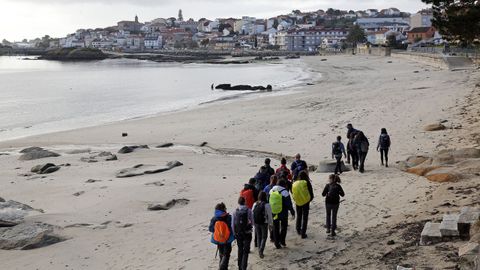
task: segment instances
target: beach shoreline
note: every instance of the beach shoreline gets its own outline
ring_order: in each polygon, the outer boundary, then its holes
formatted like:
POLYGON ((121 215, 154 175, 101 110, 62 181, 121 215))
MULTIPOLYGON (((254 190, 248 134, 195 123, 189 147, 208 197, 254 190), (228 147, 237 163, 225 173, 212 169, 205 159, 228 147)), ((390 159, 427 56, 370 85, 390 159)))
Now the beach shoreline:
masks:
MULTIPOLYGON (((474 110, 478 100, 472 97, 479 91, 475 86, 480 78, 478 70, 449 71, 402 59, 365 56, 331 56, 301 58, 311 72, 323 75, 315 83, 278 95, 262 95, 256 98, 214 103, 189 110, 98 126, 0 142, 0 149, 9 151, 10 155, 0 157, 0 165, 6 169, 0 177, 1 197, 26 203, 44 210, 44 213, 30 213, 26 219, 56 225, 68 240, 42 248, 29 251, 0 251, 0 259, 8 269, 65 269, 65 265, 73 269, 214 269, 217 265, 214 255, 215 247, 209 243, 208 223, 216 203, 224 201, 229 212, 233 212, 238 194, 244 183, 257 172, 265 157, 272 157, 272 165, 278 168, 280 156, 292 156, 299 152, 309 165, 331 160, 331 144, 337 135, 345 136, 347 122, 364 131, 370 141, 370 150, 366 165, 366 173, 348 172, 341 175, 346 196, 339 213, 339 231, 336 240, 327 239, 324 229, 324 203, 320 193, 327 180, 328 173, 311 173, 315 197, 311 205, 308 239, 303 240, 297 236, 291 219, 287 239, 288 248, 277 251, 268 242, 263 261, 253 253, 249 262, 255 268, 263 269, 272 265, 294 269, 326 268, 349 269, 353 267, 369 269, 389 269, 401 263, 426 267, 451 267, 456 262, 442 259, 444 255, 440 249, 405 247, 404 230, 418 231, 419 224, 439 217, 473 201, 470 197, 457 197, 447 189, 478 183, 478 177, 457 183, 438 184, 396 169, 381 167, 375 148, 380 128, 387 127, 392 139, 391 165, 410 156, 433 153, 442 149, 480 146, 472 138, 477 122, 468 123, 462 111, 474 110), (115 177, 118 171, 139 164, 160 166, 176 159, 185 165, 161 173, 124 178, 115 177), (19 149, 35 145, 57 152, 62 156, 30 161, 19 161, 19 149), (45 162, 71 165, 41 179, 33 175, 25 176, 32 166, 45 162), (118 156, 118 161, 82 162, 80 158, 92 155, 101 151, 110 151, 118 156), (146 210, 149 204, 164 203, 173 199, 185 202, 166 211, 154 212, 146 210), (451 128, 436 132, 424 132, 425 125, 445 121, 451 127, 463 125, 461 129, 451 128), (148 145, 150 149, 139 149, 127 154, 116 153, 124 145, 148 145), (384 254, 389 249, 406 252, 399 257, 384 254), (459 207, 439 206, 446 201, 453 202, 459 207), (173 147, 155 148, 163 143, 172 143, 173 147), (388 247, 387 240, 395 240, 396 244, 388 247), (86 183, 91 178, 100 182, 86 183)), ((458 248, 459 243, 454 243, 446 249, 458 248)), ((235 246, 231 261, 234 266, 236 250, 235 246)))

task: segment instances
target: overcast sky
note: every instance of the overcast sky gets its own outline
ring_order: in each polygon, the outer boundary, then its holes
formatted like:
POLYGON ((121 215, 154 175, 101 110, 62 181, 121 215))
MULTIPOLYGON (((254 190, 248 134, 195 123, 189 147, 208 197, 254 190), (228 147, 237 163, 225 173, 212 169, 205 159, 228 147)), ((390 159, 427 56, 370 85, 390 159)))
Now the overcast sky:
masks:
POLYGON ((11 41, 43 36, 47 34, 54 37, 61 37, 80 28, 90 28, 103 27, 115 25, 118 20, 133 20, 134 15, 138 15, 141 22, 147 21, 160 17, 177 17, 178 9, 182 9, 185 19, 192 18, 197 19, 204 17, 213 19, 220 17, 238 17, 245 15, 260 17, 268 17, 288 13, 293 9, 299 9, 303 11, 311 11, 328 8, 362 10, 369 8, 381 9, 391 7, 396 7, 403 11, 414 12, 426 7, 420 0, 289 0, 0 0, 0 41, 5 38, 11 41))

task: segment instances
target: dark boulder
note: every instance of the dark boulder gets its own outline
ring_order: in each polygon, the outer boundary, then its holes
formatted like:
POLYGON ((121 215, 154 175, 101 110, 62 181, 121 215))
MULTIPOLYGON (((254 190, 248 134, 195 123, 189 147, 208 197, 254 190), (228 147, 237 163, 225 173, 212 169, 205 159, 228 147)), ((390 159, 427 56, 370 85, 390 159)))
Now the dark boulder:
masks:
POLYGON ((160 145, 159 145, 155 148, 168 148, 174 146, 174 144, 172 143, 165 143, 160 145))
POLYGON ((39 248, 54 244, 66 240, 59 236, 56 232, 59 228, 48 224, 37 222, 26 222, 10 227, 0 228, 0 249, 7 250, 11 250, 15 249, 20 250, 27 250, 39 248))
POLYGON ((33 172, 39 174, 47 174, 55 172, 59 170, 61 168, 52 163, 45 163, 47 164, 42 164, 32 167, 31 172, 33 172))
POLYGON ((56 157, 60 156, 59 154, 37 147, 33 147, 25 149, 19 152, 23 154, 19 157, 19 160, 34 160, 44 158, 52 157, 56 157))
POLYGON ((148 145, 136 145, 134 146, 125 146, 121 148, 121 149, 117 152, 123 154, 131 153, 136 150, 139 149, 149 149, 148 145))

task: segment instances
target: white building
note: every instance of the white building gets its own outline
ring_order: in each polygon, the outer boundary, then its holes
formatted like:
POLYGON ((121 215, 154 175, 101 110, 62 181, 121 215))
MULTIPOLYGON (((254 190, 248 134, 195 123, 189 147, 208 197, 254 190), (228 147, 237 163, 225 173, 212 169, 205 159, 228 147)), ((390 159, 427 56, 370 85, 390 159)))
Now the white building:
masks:
POLYGON ((162 37, 160 34, 159 36, 155 36, 145 37, 144 41, 144 45, 145 49, 151 49, 155 50, 156 49, 161 49, 163 46, 162 41, 162 37))

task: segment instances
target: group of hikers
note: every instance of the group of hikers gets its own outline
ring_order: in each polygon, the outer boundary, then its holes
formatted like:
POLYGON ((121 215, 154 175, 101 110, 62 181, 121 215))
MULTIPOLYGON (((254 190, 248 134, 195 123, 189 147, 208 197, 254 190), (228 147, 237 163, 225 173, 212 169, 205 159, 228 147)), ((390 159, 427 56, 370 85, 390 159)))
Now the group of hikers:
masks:
MULTIPOLYGON (((275 170, 270 166, 271 161, 268 157, 256 175, 245 184, 238 199, 238 206, 231 216, 228 212, 225 203, 218 203, 215 207, 215 213, 210 223, 209 230, 212 234, 211 242, 217 245, 220 259, 219 270, 227 269, 232 249, 232 242, 236 240, 238 248, 238 267, 242 270, 247 269, 249 253, 252 240, 258 251, 259 258, 264 258, 264 252, 268 237, 274 244, 275 248, 280 249, 287 246, 286 241, 289 214, 296 219, 296 232, 303 239, 307 238, 307 232, 310 204, 314 197, 314 193, 309 174, 307 163, 301 159, 301 154, 296 154, 289 170, 286 158, 282 158, 280 167, 275 170)), ((342 155, 346 157, 348 162, 352 161, 353 168, 364 172, 364 164, 369 145, 368 140, 362 132, 355 129, 349 123, 347 135, 348 141, 346 151, 340 136, 332 145, 332 157, 337 160, 335 174, 330 175, 321 195, 325 198, 326 220, 326 233, 331 237, 336 237, 337 221, 337 215, 340 203, 340 198, 345 196, 340 180, 342 155)), ((381 153, 382 166, 384 157, 388 167, 388 149, 390 145, 390 139, 385 129, 382 129, 377 148, 381 153), (388 146, 384 138, 388 137, 388 146)))

